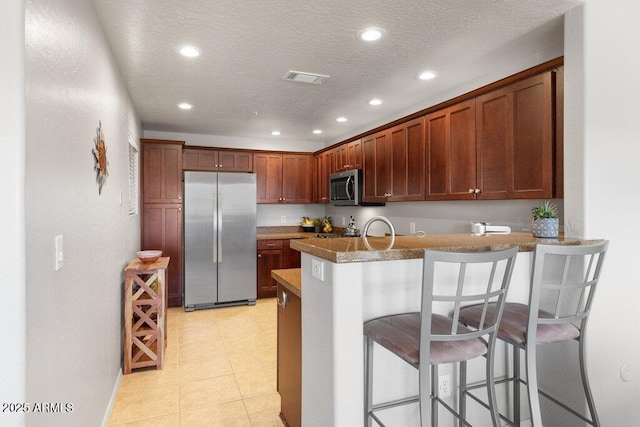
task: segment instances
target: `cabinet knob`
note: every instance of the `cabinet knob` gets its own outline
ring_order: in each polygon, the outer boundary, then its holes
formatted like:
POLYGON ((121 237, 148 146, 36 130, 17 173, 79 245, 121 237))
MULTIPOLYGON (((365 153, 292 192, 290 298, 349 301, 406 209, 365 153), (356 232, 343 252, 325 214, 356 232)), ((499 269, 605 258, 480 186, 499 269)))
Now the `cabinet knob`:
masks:
POLYGON ((182 197, 180 196, 178 196, 178 200, 182 200, 182 197))
POLYGON ((286 197, 285 199, 284 197, 280 200, 285 201, 286 201, 286 197))
POLYGON ((474 193, 474 189, 470 188, 468 191, 469 194, 473 194, 474 193))
POLYGON ((258 254, 257 257, 260 258, 261 256, 261 254, 258 254))
POLYGON ((474 194, 478 194, 482 191, 478 188, 476 188, 474 192, 476 193, 474 194))

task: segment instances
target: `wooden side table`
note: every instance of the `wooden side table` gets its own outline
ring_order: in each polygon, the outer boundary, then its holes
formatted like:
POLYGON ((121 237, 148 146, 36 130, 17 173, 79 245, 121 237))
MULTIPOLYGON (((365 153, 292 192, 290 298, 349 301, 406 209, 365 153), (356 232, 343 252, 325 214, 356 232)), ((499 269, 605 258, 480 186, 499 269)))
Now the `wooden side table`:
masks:
POLYGON ((144 263, 137 258, 131 261, 125 269, 125 304, 124 308, 125 324, 124 363, 124 374, 130 374, 131 370, 137 368, 154 366, 158 369, 163 369, 163 357, 165 345, 166 307, 166 272, 170 258, 162 257, 153 263, 144 263))

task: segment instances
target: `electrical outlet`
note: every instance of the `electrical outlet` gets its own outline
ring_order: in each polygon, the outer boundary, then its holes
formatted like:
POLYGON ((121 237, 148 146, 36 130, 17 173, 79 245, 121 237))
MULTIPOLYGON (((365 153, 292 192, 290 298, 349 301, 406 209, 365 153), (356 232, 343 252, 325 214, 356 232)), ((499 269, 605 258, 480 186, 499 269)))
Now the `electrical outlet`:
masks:
POLYGON ((286 216, 281 216, 280 221, 283 224, 287 223, 286 222, 286 216))
POLYGON ((415 234, 416 230, 416 226, 415 222, 410 222, 409 224, 410 234, 415 234))
POLYGON ((445 398, 450 396, 451 394, 450 381, 450 374, 445 374, 447 375, 440 375, 438 379, 438 396, 441 398, 445 398))
POLYGON ((315 278, 319 279, 320 281, 324 281, 324 264, 323 262, 319 260, 314 258, 313 260, 312 258, 312 276, 315 278))

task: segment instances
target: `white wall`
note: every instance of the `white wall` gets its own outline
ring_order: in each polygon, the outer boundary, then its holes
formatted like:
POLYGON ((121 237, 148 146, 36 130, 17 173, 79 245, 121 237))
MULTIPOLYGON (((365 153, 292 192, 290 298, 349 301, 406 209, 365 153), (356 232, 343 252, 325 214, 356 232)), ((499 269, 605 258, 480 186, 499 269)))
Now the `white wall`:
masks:
MULTIPOLYGON (((576 69, 576 79, 584 79, 583 94, 568 91, 565 95, 584 102, 584 113, 565 111, 565 129, 581 128, 585 139, 579 140, 579 131, 575 134, 565 134, 565 146, 574 148, 577 155, 570 160, 583 163, 579 167, 566 169, 565 183, 584 180, 581 195, 574 204, 572 193, 566 194, 566 215, 588 236, 608 238, 611 243, 590 321, 587 353, 593 389, 603 426, 634 425, 640 418, 640 343, 636 338, 637 313, 640 300, 640 280, 637 273, 637 244, 640 239, 640 228, 636 227, 640 210, 640 193, 637 188, 640 177, 640 124, 637 101, 640 91, 640 66, 637 19, 640 13, 640 4, 635 0, 617 0, 613 2, 587 1, 584 6, 584 46, 573 42, 572 49, 565 52, 565 59, 576 69), (583 54, 584 61, 583 76, 574 60, 581 62, 583 54), (626 372, 631 374, 629 381, 624 381, 620 375, 626 372)), ((580 25, 579 16, 567 21, 567 25, 580 25)), ((570 82, 574 76, 567 65, 565 77, 570 82)), ((567 35, 574 35, 573 30, 567 29, 567 35)))
POLYGON ((25 8, 26 36, 26 202, 27 311, 26 402, 72 403, 73 413, 27 414, 28 426, 97 426, 103 424, 119 377, 121 362, 123 269, 139 247, 139 216, 128 216, 128 133, 138 140, 141 133, 137 117, 103 32, 92 2, 69 0, 27 0, 25 8), (103 127, 107 149, 109 176, 100 196, 98 192, 92 150, 99 120, 103 127), (54 239, 55 235, 64 235, 64 268, 54 272, 54 239))
MULTIPOLYGON (((415 222, 415 231, 423 231, 428 234, 449 233, 467 233, 471 231, 471 222, 478 221, 488 222, 493 225, 505 225, 511 227, 512 231, 530 231, 531 209, 541 201, 535 200, 514 200, 488 201, 472 200, 470 201, 404 202, 388 203, 383 207, 341 207, 331 206, 327 208, 327 215, 331 216, 335 225, 342 226, 343 218, 348 224, 350 214, 354 216, 357 228, 361 229, 367 220, 374 216, 381 215, 390 219, 399 234, 410 234, 410 222, 415 222)), ((373 235, 388 232, 385 224, 376 222, 372 225, 368 234, 373 235)), ((563 200, 552 200, 559 207, 559 215, 561 223, 563 219, 563 200)))
MULTIPOLYGON (((24 75, 24 2, 20 0, 0 3, 0 58, 4 58, 0 69, 0 91, 2 98, 0 105, 0 149, 3 153, 0 157, 0 199, 4 201, 0 214, 0 221, 2 233, 2 244, 0 248, 0 321, 0 340, 3 350, 0 354, 0 402, 25 402, 25 296, 26 292, 25 269, 25 221, 24 216, 25 120, 24 75)), ((0 424, 7 426, 20 426, 25 424, 25 415, 20 412, 1 412, 0 417, 0 424)))

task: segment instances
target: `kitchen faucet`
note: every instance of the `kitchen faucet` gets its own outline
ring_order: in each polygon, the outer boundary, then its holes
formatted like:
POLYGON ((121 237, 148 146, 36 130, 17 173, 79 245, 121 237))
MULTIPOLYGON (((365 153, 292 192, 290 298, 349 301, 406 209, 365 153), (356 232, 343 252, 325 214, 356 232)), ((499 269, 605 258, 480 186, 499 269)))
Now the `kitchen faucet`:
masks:
POLYGON ((363 228, 362 235, 366 243, 367 233, 369 228, 372 223, 377 221, 381 221, 385 223, 389 227, 391 236, 391 241, 388 248, 392 247, 395 241, 395 236, 396 234, 394 226, 388 218, 381 216, 375 216, 368 220, 365 224, 363 228))

